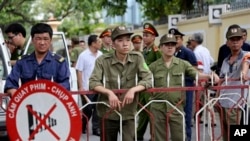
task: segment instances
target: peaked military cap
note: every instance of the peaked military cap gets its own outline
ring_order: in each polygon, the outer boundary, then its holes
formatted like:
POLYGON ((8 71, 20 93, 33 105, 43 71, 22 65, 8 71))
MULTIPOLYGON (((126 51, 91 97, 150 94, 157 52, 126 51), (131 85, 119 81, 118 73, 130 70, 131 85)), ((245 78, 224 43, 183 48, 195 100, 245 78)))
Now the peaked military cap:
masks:
POLYGON ((187 43, 190 43, 192 39, 192 37, 188 37, 187 43))
POLYGON ((241 28, 232 28, 228 29, 228 30, 226 34, 226 38, 228 39, 234 37, 242 37, 243 35, 241 28))
POLYGON ((114 40, 119 36, 123 35, 127 35, 131 36, 133 33, 134 32, 130 32, 127 28, 128 27, 122 26, 117 26, 117 28, 116 26, 112 32, 111 36, 112 40, 114 40))
POLYGON ((166 34, 162 36, 160 40, 160 44, 169 43, 177 43, 175 36, 172 34, 166 34))
POLYGON ((149 23, 145 23, 143 26, 143 30, 144 28, 143 32, 151 33, 152 34, 156 36, 157 38, 159 35, 157 31, 153 25, 149 23))
POLYGON ((169 32, 167 33, 175 35, 176 36, 185 36, 185 34, 181 33, 178 29, 174 28, 169 29, 169 32))
POLYGON ((79 42, 79 37, 77 36, 73 36, 71 39, 71 41, 75 42, 79 42))
POLYGON ((131 39, 132 42, 135 43, 141 43, 142 41, 142 36, 140 35, 134 35, 131 39))
POLYGON ((111 28, 106 28, 99 36, 99 38, 102 38, 106 36, 111 36, 112 30, 111 28))

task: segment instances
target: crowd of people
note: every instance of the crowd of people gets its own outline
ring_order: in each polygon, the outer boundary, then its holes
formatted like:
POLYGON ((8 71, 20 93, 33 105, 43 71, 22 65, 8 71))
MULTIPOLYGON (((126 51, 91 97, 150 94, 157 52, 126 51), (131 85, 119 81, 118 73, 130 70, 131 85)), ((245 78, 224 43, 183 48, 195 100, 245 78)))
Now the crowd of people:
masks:
MULTIPOLYGON (((193 111, 194 91, 157 92, 151 93, 143 91, 153 87, 157 88, 177 86, 182 87, 182 74, 184 74, 184 84, 188 87, 193 87, 197 73, 200 79, 213 79, 215 83, 219 83, 225 86, 224 78, 239 78, 243 76, 244 82, 248 84, 249 69, 249 57, 250 45, 245 42, 247 34, 246 30, 235 24, 229 26, 226 35, 227 42, 219 48, 219 52, 216 73, 212 73, 211 67, 214 63, 214 59, 212 58, 208 49, 202 45, 204 39, 202 33, 195 33, 188 38, 188 41, 184 41, 185 34, 174 28, 169 29, 167 34, 159 35, 156 28, 150 23, 145 23, 141 35, 128 30, 126 26, 118 26, 112 29, 110 28, 105 29, 99 36, 94 34, 89 36, 86 45, 84 40, 82 40, 78 37, 72 37, 72 46, 69 53, 71 61, 71 66, 76 68, 77 74, 78 90, 94 90, 97 94, 81 96, 83 105, 90 100, 94 102, 99 101, 108 103, 110 107, 100 104, 87 106, 82 112, 89 120, 92 116, 92 134, 100 136, 100 140, 111 141, 117 140, 120 129, 120 118, 115 111, 118 111, 122 116, 122 137, 123 141, 131 141, 136 139, 139 141, 143 140, 148 124, 150 124, 150 135, 152 141, 158 141, 165 140, 169 137, 175 141, 191 141, 192 135, 192 120, 194 116, 193 111), (152 100, 167 100, 170 104, 165 102, 157 103, 153 102, 139 114, 139 117, 136 136, 134 130, 135 126, 134 117, 137 110, 152 100), (112 91, 114 89, 127 89, 126 93, 117 94, 112 91), (155 44, 155 38, 160 36, 159 45, 155 44), (177 106, 178 111, 173 109, 172 105, 177 106), (147 111, 151 112, 153 116, 153 121, 152 119, 147 111), (169 127, 170 131, 170 136, 166 132, 169 127)), ((19 78, 22 84, 37 79, 48 79, 60 84, 68 90, 70 90, 69 81, 69 68, 64 58, 50 51, 53 32, 49 25, 42 23, 35 24, 31 29, 32 42, 35 48, 34 53, 20 57, 25 43, 26 32, 22 25, 15 23, 8 26, 5 32, 8 38, 7 44, 11 53, 11 60, 19 60, 13 64, 13 68, 6 81, 4 91, 13 95, 19 86, 19 78)), ((241 112, 233 103, 226 99, 222 99, 218 101, 224 110, 219 115, 224 119, 223 128, 223 140, 228 141, 228 123, 233 124, 239 124, 238 119, 242 117, 241 112)), ((227 90, 217 91, 217 96, 226 97, 236 101, 242 98, 234 95, 223 95, 230 92, 227 90)), ((88 120, 82 117, 82 133, 85 134, 88 120)), ((241 81, 233 81, 226 85, 234 85, 241 84, 241 81)), ((240 93, 242 89, 235 89, 234 93, 240 93)), ((247 92, 245 92, 243 97, 247 98, 247 92)))

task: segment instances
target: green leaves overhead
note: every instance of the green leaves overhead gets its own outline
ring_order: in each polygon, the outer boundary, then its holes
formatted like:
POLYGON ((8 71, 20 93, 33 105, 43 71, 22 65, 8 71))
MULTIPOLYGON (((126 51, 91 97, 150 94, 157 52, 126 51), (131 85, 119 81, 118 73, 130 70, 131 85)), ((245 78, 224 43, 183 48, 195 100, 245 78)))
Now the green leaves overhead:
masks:
POLYGON ((172 14, 176 14, 180 13, 180 0, 136 0, 142 5, 142 9, 144 14, 147 19, 152 20, 157 20, 163 17, 167 17, 167 15, 172 14))
POLYGON ((2 2, 0 4, 0 27, 3 28, 8 24, 12 22, 28 23, 32 23, 32 17, 28 14, 31 7, 30 1, 24 0, 2 0, 2 2))
POLYGON ((98 6, 98 7, 102 7, 102 8, 107 10, 107 15, 110 16, 119 16, 123 15, 126 11, 127 5, 127 0, 99 0, 98 4, 97 2, 98 6))
MULTIPOLYGON (((19 22, 29 27, 33 24, 37 22, 45 22, 53 16, 57 20, 61 20, 63 24, 59 28, 64 31, 69 33, 69 35, 74 33, 78 34, 87 33, 91 33, 95 27, 105 26, 99 22, 98 23, 98 19, 102 19, 99 21, 104 21, 104 20, 105 16, 120 16, 125 14, 128 7, 128 0, 1 0, 0 7, 0 27, 2 28, 12 22, 19 22), (101 15, 104 17, 96 16, 96 12, 100 12, 100 11, 104 10, 107 15, 101 15)), ((192 8, 194 0, 134 0, 141 5, 141 8, 144 18, 148 20, 158 20, 162 18, 166 18, 170 14, 178 14, 182 12, 182 10, 187 10, 192 8)), ((195 2, 200 2, 200 0, 195 2)))

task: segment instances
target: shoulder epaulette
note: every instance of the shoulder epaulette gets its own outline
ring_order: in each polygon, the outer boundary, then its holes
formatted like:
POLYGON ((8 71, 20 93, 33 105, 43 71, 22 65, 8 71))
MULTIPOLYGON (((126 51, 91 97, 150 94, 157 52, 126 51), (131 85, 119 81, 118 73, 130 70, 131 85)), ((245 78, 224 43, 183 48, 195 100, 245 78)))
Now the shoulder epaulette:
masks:
POLYGON ((57 61, 61 63, 62 62, 66 59, 60 55, 53 53, 52 52, 52 56, 54 56, 57 61))
POLYGON ((136 55, 141 55, 141 52, 135 51, 130 51, 129 54, 136 55))
POLYGON ((25 55, 18 56, 18 60, 20 60, 29 56, 29 54, 25 54, 25 55))
POLYGON ((154 52, 156 52, 160 49, 156 46, 154 46, 153 49, 154 52))
POLYGON ((113 56, 113 53, 106 53, 102 55, 104 59, 105 58, 109 58, 113 56))

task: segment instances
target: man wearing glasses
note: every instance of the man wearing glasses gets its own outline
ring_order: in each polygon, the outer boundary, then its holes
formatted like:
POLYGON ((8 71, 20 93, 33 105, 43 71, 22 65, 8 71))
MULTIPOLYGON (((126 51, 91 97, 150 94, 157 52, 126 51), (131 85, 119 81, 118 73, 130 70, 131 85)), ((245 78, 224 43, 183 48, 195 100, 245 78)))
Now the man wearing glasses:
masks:
POLYGON ((17 23, 11 23, 5 30, 5 32, 8 38, 7 42, 7 46, 10 50, 11 54, 11 65, 13 65, 15 64, 15 60, 16 60, 20 59, 17 57, 21 56, 23 51, 26 40, 25 37, 26 37, 26 33, 25 29, 21 24, 17 23))
POLYGON ((22 56, 22 58, 18 60, 12 69, 6 80, 4 91, 12 96, 15 95, 14 94, 20 86, 19 81, 20 81, 22 85, 33 80, 40 79, 52 80, 57 83, 64 87, 65 89, 70 90, 70 83, 69 79, 70 75, 70 71, 66 59, 61 56, 54 54, 50 51, 52 41, 52 37, 53 33, 51 26, 47 24, 42 23, 38 23, 31 28, 32 45, 34 45, 34 50, 31 54, 22 56))

